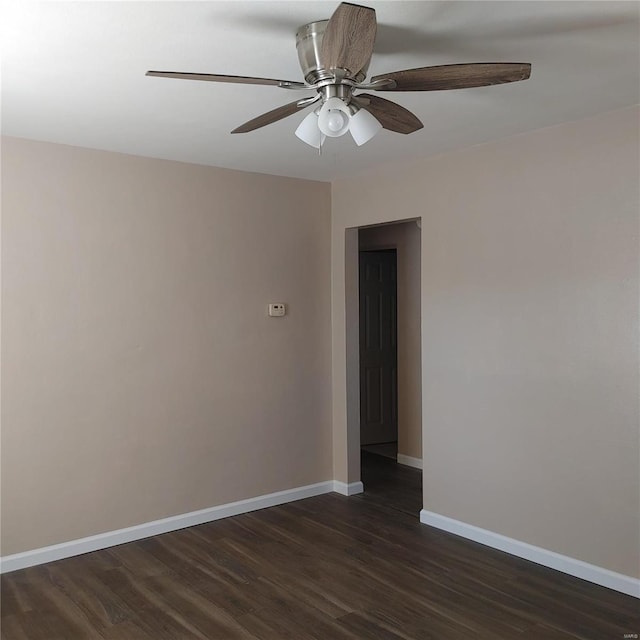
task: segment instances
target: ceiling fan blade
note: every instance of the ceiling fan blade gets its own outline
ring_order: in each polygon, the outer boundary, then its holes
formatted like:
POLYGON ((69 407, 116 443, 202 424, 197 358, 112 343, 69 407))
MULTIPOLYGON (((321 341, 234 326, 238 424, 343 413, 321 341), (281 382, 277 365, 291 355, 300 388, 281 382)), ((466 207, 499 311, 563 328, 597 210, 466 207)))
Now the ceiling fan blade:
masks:
POLYGON ((375 10, 370 8, 343 2, 338 7, 329 20, 323 35, 321 51, 322 66, 328 69, 338 68, 347 70, 351 76, 355 76, 367 66, 372 55, 376 36, 376 19, 375 10))
POLYGON ((373 77, 370 82, 388 79, 395 81, 395 86, 391 84, 381 85, 378 91, 424 91, 457 89, 486 86, 520 81, 530 78, 531 65, 527 63, 470 63, 425 67, 394 72, 373 77))
POLYGON ((214 74, 189 73, 181 72, 157 71, 151 70, 146 72, 145 76, 161 77, 179 79, 197 80, 206 81, 228 83, 234 83, 277 86, 285 88, 308 88, 304 83, 292 81, 275 79, 252 77, 214 74))
POLYGON ((369 94, 358 94, 354 99, 358 105, 371 113, 382 125, 386 130, 404 134, 408 134, 423 128, 423 123, 411 112, 398 104, 375 95, 369 94))
POLYGON ((289 116, 306 107, 312 103, 308 100, 302 100, 293 102, 279 107, 273 110, 256 117, 231 131, 232 134, 249 132, 265 126, 289 116))

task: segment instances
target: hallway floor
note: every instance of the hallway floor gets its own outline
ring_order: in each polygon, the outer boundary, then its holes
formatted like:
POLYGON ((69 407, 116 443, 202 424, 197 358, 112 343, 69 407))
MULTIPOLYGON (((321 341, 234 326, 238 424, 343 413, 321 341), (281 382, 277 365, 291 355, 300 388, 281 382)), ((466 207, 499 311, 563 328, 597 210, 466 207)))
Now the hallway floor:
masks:
POLYGON ((367 452, 384 456, 388 458, 391 458, 395 461, 397 458, 397 442, 390 442, 386 443, 367 445, 362 445, 360 450, 367 452))
POLYGON ((394 460, 382 455, 374 454, 362 449, 361 454, 361 476, 365 491, 360 497, 364 500, 383 507, 400 511, 419 519, 419 513, 422 508, 422 474, 421 470, 399 464, 394 460))

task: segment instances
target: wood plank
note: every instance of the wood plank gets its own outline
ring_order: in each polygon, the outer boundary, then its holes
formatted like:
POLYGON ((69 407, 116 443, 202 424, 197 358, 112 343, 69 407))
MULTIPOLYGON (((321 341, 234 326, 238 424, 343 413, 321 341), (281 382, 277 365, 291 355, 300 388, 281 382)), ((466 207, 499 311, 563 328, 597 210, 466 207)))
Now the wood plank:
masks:
POLYGON ((2 622, 0 626, 0 640, 29 640, 29 638, 26 634, 22 621, 24 614, 14 614, 10 615, 2 616, 2 622))
POLYGON ((151 593, 159 598, 153 603, 169 612, 172 617, 197 634, 201 634, 205 638, 224 638, 228 640, 255 640, 255 637, 238 624, 230 615, 184 583, 171 576, 163 575, 151 578, 146 581, 146 586, 151 593))
POLYGON ((104 640, 155 640, 154 636, 150 635, 141 628, 135 621, 128 620, 124 622, 113 626, 103 632, 104 640))

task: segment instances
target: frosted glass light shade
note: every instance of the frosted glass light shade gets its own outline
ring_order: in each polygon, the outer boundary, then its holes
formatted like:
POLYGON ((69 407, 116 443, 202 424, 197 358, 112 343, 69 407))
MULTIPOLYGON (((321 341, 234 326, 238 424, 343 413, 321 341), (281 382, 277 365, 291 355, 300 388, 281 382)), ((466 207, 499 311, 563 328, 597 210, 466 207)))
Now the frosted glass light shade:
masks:
POLYGON ((345 134, 349 130, 350 124, 350 113, 348 107, 340 98, 332 97, 324 102, 318 116, 318 127, 323 134, 330 137, 338 137, 345 134))
POLYGON ((349 129, 354 140, 358 146, 363 145, 376 135, 382 128, 381 123, 369 112, 364 109, 360 109, 352 116, 349 129))
POLYGON ((295 135, 305 143, 315 148, 319 148, 325 137, 321 132, 318 126, 318 115, 313 111, 304 118, 295 131, 295 135))

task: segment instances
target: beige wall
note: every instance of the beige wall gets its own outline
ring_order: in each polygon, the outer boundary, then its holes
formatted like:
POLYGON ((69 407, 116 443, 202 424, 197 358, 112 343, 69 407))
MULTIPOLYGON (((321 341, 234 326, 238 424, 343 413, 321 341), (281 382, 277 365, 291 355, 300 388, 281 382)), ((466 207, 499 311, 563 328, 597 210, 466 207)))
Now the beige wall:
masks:
POLYGON ((420 230, 414 220, 410 222, 369 227, 359 230, 359 250, 371 250, 393 248, 397 249, 397 317, 398 419, 398 454, 422 459, 421 381, 421 333, 420 242, 420 230))
POLYGON ((381 169, 332 185, 333 372, 334 474, 339 479, 357 480, 358 464, 348 464, 354 437, 352 348, 346 338, 354 330, 345 319, 345 298, 353 272, 352 227, 422 215, 422 342, 424 509, 631 576, 640 576, 638 361, 638 214, 639 210, 638 107, 550 128, 426 160, 381 169))
POLYGON ((2 331, 3 366, 2 387, 2 554, 9 554, 246 498, 331 479, 330 340, 330 188, 328 184, 231 171, 14 139, 3 139, 2 154, 2 331), (290 313, 282 319, 266 317, 267 303, 287 302, 290 313))

